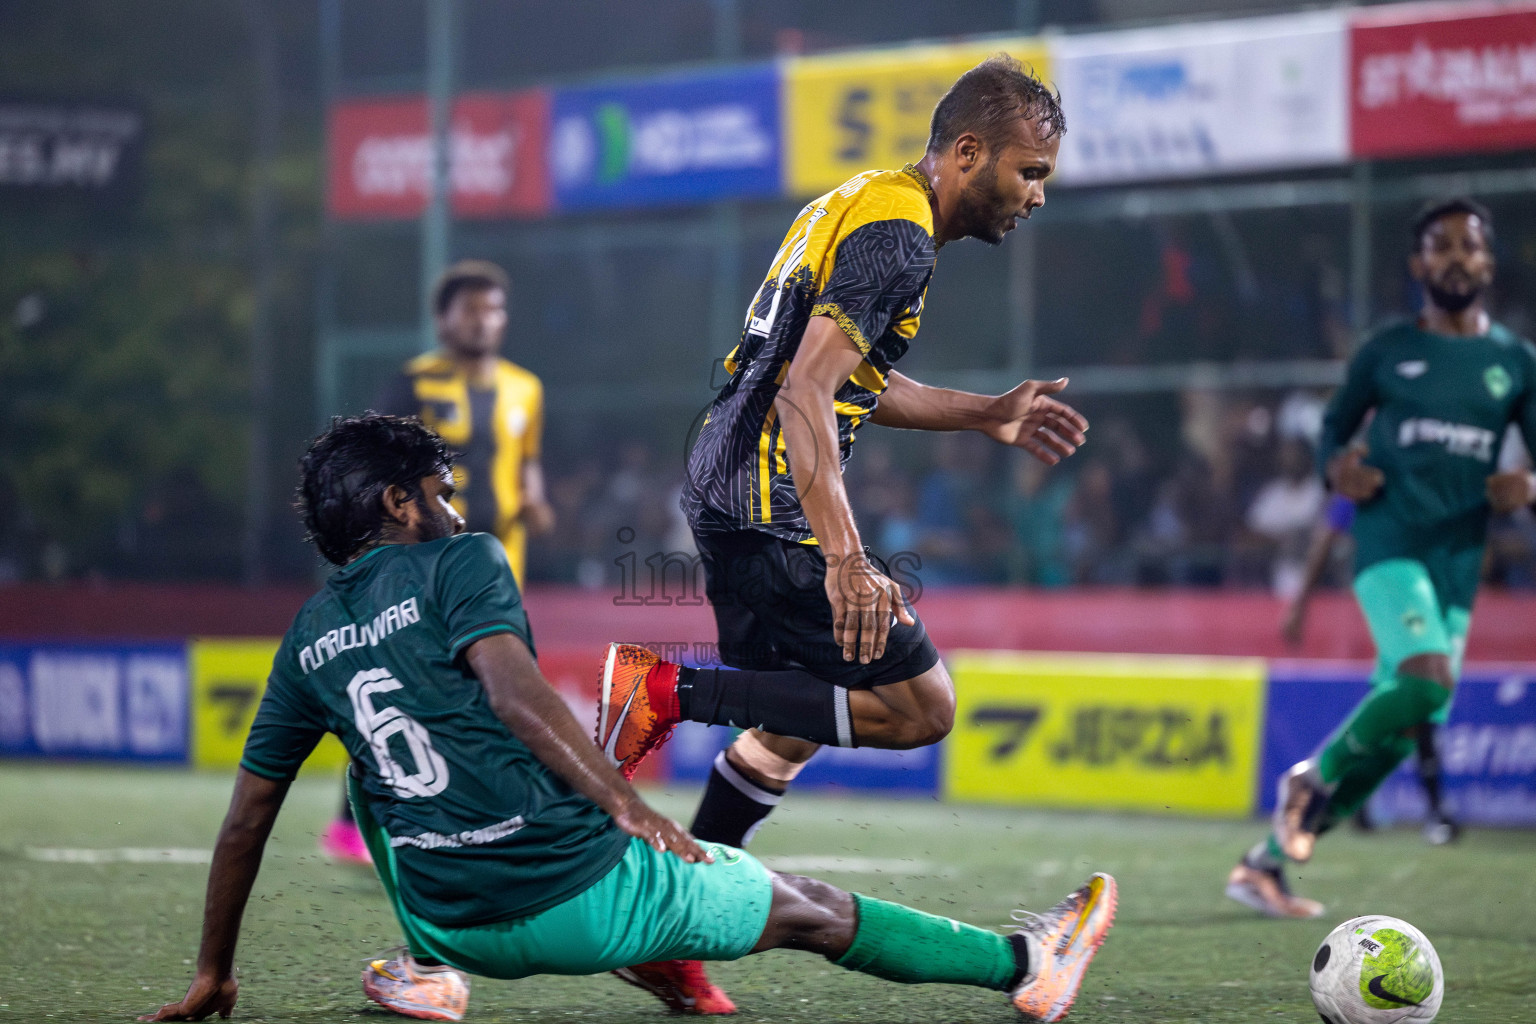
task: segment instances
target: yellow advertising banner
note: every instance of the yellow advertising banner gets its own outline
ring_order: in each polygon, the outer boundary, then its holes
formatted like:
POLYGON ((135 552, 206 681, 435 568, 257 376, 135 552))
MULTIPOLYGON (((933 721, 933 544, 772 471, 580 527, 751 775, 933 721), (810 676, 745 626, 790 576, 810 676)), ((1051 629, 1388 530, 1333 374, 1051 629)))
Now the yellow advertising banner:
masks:
POLYGON ((960 652, 947 660, 957 690, 955 727, 946 741, 943 790, 949 798, 1041 806, 1185 813, 1240 817, 1252 814, 1267 676, 1261 659, 960 652))
POLYGON ((994 53, 1007 52, 1033 68, 1038 77, 1048 80, 1048 52, 1043 39, 1020 37, 965 44, 917 46, 890 50, 848 52, 791 59, 784 69, 783 103, 786 186, 792 195, 811 197, 833 189, 857 173, 874 168, 897 168, 920 159, 924 152, 933 108, 956 79, 965 71, 994 53))
MULTIPOLYGON (((191 762, 195 767, 234 768, 239 762, 246 737, 254 718, 280 641, 276 639, 197 639, 188 643, 188 659, 191 694, 191 762)), ((338 771, 348 763, 345 749, 335 737, 327 735, 304 765, 307 769, 312 767, 338 771)))

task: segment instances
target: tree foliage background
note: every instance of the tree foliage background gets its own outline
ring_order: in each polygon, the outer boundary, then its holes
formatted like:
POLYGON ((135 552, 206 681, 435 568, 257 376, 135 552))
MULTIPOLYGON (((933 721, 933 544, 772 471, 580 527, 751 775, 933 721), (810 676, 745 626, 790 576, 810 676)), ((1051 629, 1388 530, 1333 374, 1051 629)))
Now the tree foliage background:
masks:
POLYGON ((252 54, 257 31, 271 32, 280 61, 280 142, 268 172, 274 190, 277 272, 271 305, 275 374, 272 406, 262 419, 274 457, 272 484, 259 495, 272 529, 259 540, 263 578, 303 576, 311 565, 282 506, 299 444, 312 426, 312 282, 320 219, 320 132, 314 4, 294 0, 65 0, 55 4, 0 4, 0 96, 39 99, 89 99, 137 105, 147 120, 138 188, 116 205, 95 204, 75 196, 10 198, 0 208, 0 478, 11 504, 0 535, 0 578, 236 579, 241 575, 241 540, 251 511, 246 474, 252 421, 253 201, 259 177, 254 131, 260 84, 252 54))

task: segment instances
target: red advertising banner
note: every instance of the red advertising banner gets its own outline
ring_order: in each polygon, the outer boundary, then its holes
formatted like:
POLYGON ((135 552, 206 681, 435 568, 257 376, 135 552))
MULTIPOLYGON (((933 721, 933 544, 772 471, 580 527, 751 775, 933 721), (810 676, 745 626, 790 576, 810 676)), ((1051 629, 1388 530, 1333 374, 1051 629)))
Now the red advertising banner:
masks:
MULTIPOLYGON (((546 153, 549 130, 549 96, 541 90, 501 94, 466 94, 455 99, 450 134, 451 204, 455 215, 468 218, 526 217, 544 215, 551 205, 546 153)), ((388 219, 420 216, 427 202, 431 150, 427 101, 422 97, 346 99, 331 107, 329 127, 329 213, 337 219, 388 219)))
POLYGON ((1420 5, 1355 12, 1351 29, 1351 141, 1356 158, 1407 156, 1516 149, 1536 146, 1536 4, 1464 4, 1420 5))

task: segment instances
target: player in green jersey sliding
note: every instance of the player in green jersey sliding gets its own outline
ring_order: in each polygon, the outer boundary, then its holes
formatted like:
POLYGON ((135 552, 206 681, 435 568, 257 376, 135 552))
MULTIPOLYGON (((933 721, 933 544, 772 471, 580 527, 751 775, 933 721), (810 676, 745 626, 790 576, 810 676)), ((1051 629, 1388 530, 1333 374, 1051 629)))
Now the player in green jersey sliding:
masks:
POLYGON ((451 459, 441 439, 414 419, 372 415, 335 421, 303 456, 299 503, 311 540, 338 569, 300 611, 281 644, 238 770, 232 801, 213 852, 197 971, 185 998, 144 1019, 177 1020, 229 1015, 238 995, 233 963, 240 922, 276 815, 299 767, 325 732, 337 734, 352 757, 351 798, 374 864, 406 938, 407 953, 368 965, 364 993, 395 1012, 424 1019, 461 1020, 469 996, 465 972, 510 979, 541 973, 584 975, 671 959, 728 960, 777 947, 815 952, 846 968, 895 981, 962 983, 1006 992, 1028 1019, 1055 1021, 1064 1017, 1114 916, 1115 880, 1100 873, 1042 915, 1015 913, 1021 927, 1007 936, 769 869, 738 848, 696 842, 685 830, 646 805, 591 740, 538 670, 526 615, 502 545, 489 534, 466 534, 452 505, 451 459))
POLYGON ((1324 907, 1288 892, 1282 870, 1285 861, 1309 861, 1319 836, 1354 813, 1414 747, 1415 730, 1425 722, 1445 722, 1465 646, 1489 516, 1536 501, 1536 474, 1495 471, 1499 448, 1509 424, 1517 424, 1528 447, 1536 451, 1536 348, 1490 319, 1482 300, 1494 274, 1491 217, 1479 203, 1460 198, 1432 203, 1413 221, 1409 269, 1424 291, 1418 319, 1386 327, 1366 340, 1349 364, 1345 382, 1329 404, 1317 455, 1332 490, 1357 503, 1355 592, 1379 655, 1370 691, 1313 756, 1287 770, 1279 781, 1271 835, 1248 851, 1229 876, 1226 895, 1274 917, 1316 917, 1324 907), (1363 452, 1349 443, 1372 410, 1363 452))

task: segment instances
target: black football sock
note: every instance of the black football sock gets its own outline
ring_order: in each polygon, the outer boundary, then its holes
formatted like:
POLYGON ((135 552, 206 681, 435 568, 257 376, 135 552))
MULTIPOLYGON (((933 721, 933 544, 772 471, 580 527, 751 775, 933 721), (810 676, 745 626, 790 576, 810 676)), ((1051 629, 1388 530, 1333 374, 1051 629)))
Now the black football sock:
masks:
POLYGON ((1417 748, 1417 775, 1427 798, 1430 820, 1434 821, 1443 819, 1440 761, 1436 743, 1436 726, 1426 721, 1416 728, 1414 737, 1417 748))
POLYGON ((729 762, 723 750, 717 755, 702 799, 690 830, 695 838, 703 841, 721 843, 739 848, 749 843, 757 829, 782 799, 786 789, 767 787, 748 778, 729 762))
POLYGON ((340 810, 336 820, 352 823, 355 821, 353 809, 350 801, 348 797, 347 788, 344 781, 340 810))
POLYGON ((684 720, 755 729, 781 736, 799 738, 825 745, 856 747, 846 687, 832 685, 800 669, 770 671, 682 668, 677 686, 680 714, 684 720))

